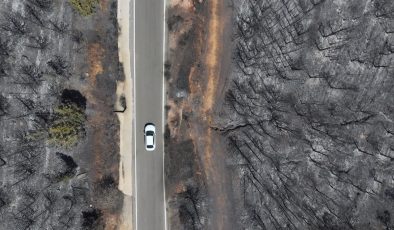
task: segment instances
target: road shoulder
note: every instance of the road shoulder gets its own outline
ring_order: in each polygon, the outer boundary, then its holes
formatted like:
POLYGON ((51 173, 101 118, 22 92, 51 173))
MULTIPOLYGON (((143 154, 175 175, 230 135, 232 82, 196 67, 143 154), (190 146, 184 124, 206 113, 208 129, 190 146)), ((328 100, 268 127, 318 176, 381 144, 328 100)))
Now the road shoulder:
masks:
POLYGON ((130 52, 133 47, 130 44, 132 43, 130 33, 134 24, 130 23, 133 17, 131 9, 132 5, 130 0, 118 0, 118 21, 120 33, 118 38, 119 56, 120 61, 122 64, 125 77, 123 82, 117 82, 117 95, 119 100, 123 96, 125 99, 125 106, 118 105, 119 109, 127 109, 123 112, 117 112, 120 124, 120 154, 121 158, 119 172, 119 190, 125 194, 122 213, 122 222, 119 229, 124 230, 133 229, 133 213, 134 193, 133 189, 134 177, 134 158, 132 149, 133 143, 133 81, 131 61, 133 57, 130 52))

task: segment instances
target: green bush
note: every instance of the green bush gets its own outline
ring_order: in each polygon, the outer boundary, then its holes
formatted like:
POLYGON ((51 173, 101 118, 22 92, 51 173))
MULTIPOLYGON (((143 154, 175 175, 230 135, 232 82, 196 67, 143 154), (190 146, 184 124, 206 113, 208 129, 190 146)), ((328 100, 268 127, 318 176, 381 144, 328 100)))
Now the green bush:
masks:
POLYGON ((62 104, 54 110, 54 117, 48 131, 49 135, 49 143, 60 147, 69 148, 77 144, 79 140, 85 136, 84 122, 86 121, 86 117, 83 109, 79 108, 76 104, 72 103, 68 104, 62 104))
POLYGON ((99 1, 100 0, 69 0, 69 1, 72 6, 80 15, 84 16, 88 16, 94 13, 95 9, 96 6, 99 1))

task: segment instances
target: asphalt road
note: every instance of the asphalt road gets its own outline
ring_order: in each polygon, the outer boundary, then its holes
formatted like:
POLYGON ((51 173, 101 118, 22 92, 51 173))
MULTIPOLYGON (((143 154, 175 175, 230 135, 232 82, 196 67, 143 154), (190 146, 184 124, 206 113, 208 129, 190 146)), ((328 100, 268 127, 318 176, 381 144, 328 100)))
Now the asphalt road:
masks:
POLYGON ((164 9, 164 0, 135 0, 135 23, 134 33, 135 43, 135 60, 134 64, 135 72, 135 109, 135 150, 136 182, 135 186, 136 194, 136 230, 158 230, 165 229, 165 214, 163 170, 163 106, 163 35, 164 9), (154 123, 156 127, 156 149, 151 152, 146 151, 144 145, 143 130, 146 123, 154 123))

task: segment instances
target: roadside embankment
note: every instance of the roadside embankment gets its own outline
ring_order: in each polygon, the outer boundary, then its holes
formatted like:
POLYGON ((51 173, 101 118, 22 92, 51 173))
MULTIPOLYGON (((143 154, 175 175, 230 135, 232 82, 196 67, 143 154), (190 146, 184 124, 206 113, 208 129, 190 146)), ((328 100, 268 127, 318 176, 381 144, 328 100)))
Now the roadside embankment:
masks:
POLYGON ((123 206, 122 219, 119 229, 126 230, 133 229, 133 168, 133 163, 134 161, 132 152, 133 128, 133 98, 132 75, 132 68, 131 63, 132 57, 130 53, 131 44, 130 35, 131 28, 130 18, 132 18, 131 0, 118 0, 118 12, 117 16, 120 33, 118 38, 119 58, 120 63, 122 63, 125 77, 123 82, 117 82, 117 90, 118 104, 116 109, 124 112, 117 112, 120 125, 120 156, 121 156, 119 168, 119 190, 123 192, 125 195, 123 206), (123 103, 121 98, 124 98, 123 103))

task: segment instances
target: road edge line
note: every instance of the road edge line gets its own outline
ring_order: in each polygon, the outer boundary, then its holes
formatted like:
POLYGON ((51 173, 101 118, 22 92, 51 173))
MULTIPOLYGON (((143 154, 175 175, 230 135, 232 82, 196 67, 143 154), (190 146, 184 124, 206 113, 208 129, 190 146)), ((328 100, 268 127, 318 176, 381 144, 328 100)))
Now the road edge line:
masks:
POLYGON ((167 0, 163 0, 163 51, 163 55, 162 78, 163 82, 162 111, 162 135, 163 139, 162 143, 163 155, 163 174, 162 172, 163 178, 163 192, 164 200, 163 198, 164 208, 164 229, 167 230, 167 213, 166 196, 165 175, 165 124, 165 120, 166 122, 165 115, 166 90, 165 73, 166 51, 167 44, 166 33, 166 16, 167 4, 167 0))
POLYGON ((135 32, 136 30, 135 25, 136 25, 135 21, 136 17, 135 12, 135 5, 136 0, 132 0, 133 2, 133 86, 134 84, 133 90, 134 104, 133 102, 134 124, 133 131, 134 137, 134 178, 135 204, 135 210, 134 215, 135 221, 135 225, 133 229, 136 230, 138 229, 138 214, 137 216, 138 210, 138 200, 137 195, 138 197, 137 180, 137 164, 136 139, 136 134, 137 136, 136 129, 136 89, 135 91, 136 83, 136 60, 135 37, 136 39, 135 32))

